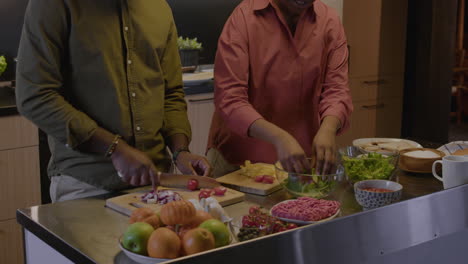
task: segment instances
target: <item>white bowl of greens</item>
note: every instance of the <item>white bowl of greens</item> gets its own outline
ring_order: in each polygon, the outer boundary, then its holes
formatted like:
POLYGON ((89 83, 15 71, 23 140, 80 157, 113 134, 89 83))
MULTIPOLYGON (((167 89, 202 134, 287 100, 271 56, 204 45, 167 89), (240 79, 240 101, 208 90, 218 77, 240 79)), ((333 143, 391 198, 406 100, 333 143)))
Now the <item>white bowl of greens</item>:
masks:
POLYGON ((391 152, 384 154, 373 152, 367 152, 358 147, 352 146, 339 149, 339 152, 341 156, 341 161, 344 168, 347 179, 352 183, 365 180, 374 180, 372 179, 388 180, 393 178, 397 168, 399 155, 398 152, 391 152))

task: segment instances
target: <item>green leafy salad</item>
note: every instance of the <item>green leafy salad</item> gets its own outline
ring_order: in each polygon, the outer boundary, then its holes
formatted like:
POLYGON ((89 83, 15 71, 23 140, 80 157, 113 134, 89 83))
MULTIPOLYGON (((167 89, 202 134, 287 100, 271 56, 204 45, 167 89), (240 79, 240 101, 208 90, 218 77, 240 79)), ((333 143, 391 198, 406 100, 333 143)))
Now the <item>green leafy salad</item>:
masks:
MULTIPOLYGON (((323 177, 319 175, 315 174, 315 169, 312 169, 311 176, 291 174, 283 181, 283 185, 292 193, 299 196, 307 196, 315 198, 321 198, 327 196, 332 190, 337 182, 330 180, 329 176, 323 177)), ((306 171, 304 174, 308 174, 306 171)))
POLYGON ((369 154, 364 154, 357 157, 343 157, 343 165, 348 176, 350 180, 354 182, 357 181, 373 179, 389 179, 393 172, 395 167, 392 163, 393 157, 389 157, 378 153, 367 153, 369 154))
POLYGON ((7 64, 6 60, 4 56, 0 56, 0 75, 2 75, 2 73, 6 70, 7 64))

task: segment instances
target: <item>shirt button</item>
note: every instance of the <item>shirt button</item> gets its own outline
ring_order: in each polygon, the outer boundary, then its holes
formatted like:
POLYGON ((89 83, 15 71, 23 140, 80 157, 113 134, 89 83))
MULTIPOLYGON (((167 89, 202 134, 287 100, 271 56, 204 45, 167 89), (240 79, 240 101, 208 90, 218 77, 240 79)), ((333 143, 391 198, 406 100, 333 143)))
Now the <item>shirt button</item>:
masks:
POLYGON ((136 97, 136 93, 132 93, 132 95, 131 93, 132 97, 136 97))
POLYGON ((141 129, 141 127, 137 126, 136 129, 138 131, 142 130, 141 129))
POLYGON ((126 61, 129 63, 127 64, 132 64, 132 61, 130 60, 126 61))
POLYGON ((125 31, 128 31, 129 28, 126 26, 124 28, 125 31))

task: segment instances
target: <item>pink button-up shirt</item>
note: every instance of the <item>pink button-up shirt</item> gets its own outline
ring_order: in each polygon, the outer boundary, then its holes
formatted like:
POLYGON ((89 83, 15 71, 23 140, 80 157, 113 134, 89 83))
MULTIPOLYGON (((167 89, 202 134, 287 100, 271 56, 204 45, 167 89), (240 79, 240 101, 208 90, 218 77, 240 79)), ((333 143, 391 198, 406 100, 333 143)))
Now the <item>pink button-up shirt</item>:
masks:
POLYGON ((264 141, 248 137, 248 130, 251 124, 261 118, 273 123, 290 133, 299 143, 307 154, 311 156, 313 139, 324 117, 335 116, 341 121, 340 134, 349 126, 349 118, 353 108, 347 78, 348 67, 347 63, 348 53, 345 34, 337 13, 319 0, 299 18, 295 34, 291 33, 283 16, 272 0, 244 0, 234 11, 226 23, 220 38, 215 63, 215 102, 216 110, 213 117, 208 146, 218 149, 227 161, 233 164, 241 164, 246 160, 273 163, 278 159, 274 146, 264 141))

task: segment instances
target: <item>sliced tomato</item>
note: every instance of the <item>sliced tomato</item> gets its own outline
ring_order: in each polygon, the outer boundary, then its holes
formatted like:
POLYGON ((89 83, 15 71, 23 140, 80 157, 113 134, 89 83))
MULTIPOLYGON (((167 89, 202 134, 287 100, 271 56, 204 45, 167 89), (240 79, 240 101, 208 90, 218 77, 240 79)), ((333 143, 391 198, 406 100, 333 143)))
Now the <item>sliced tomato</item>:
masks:
POLYGON ((254 180, 256 181, 254 182, 262 182, 264 178, 264 175, 257 175, 259 176, 255 176, 254 180))
POLYGON ((206 198, 210 197, 212 194, 214 192, 210 189, 201 189, 199 195, 199 199, 206 198))
POLYGON ((198 181, 194 179, 190 179, 187 184, 187 188, 190 190, 194 191, 194 190, 198 189, 198 181))
POLYGON ((219 187, 215 187, 213 190, 215 195, 219 196, 223 196, 226 192, 227 190, 226 188, 222 186, 217 186, 219 187))
POLYGON ((262 181, 264 183, 268 184, 272 184, 274 183, 274 179, 275 179, 273 176, 269 175, 264 175, 262 181))

